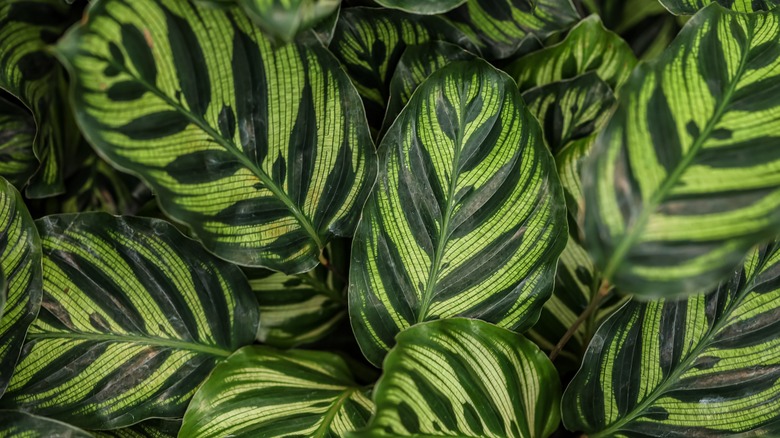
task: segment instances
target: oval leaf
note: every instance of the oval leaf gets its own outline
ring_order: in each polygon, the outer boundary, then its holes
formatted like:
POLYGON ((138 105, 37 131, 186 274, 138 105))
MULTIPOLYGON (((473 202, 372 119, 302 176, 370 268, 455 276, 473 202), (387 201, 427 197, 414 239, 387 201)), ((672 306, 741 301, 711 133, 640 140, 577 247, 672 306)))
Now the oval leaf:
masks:
POLYGON ((585 231, 587 247, 607 278, 622 291, 648 297, 667 296, 706 291, 731 272, 750 247, 776 234, 780 221, 780 149, 774 146, 780 139, 780 114, 773 110, 780 85, 780 43, 774 36, 780 27, 780 13, 740 14, 712 4, 691 20, 663 56, 653 63, 641 64, 622 89, 618 109, 598 139, 595 151, 583 170, 583 185, 586 198, 585 231))
POLYGON ((20 195, 12 185, 0 177, 0 289, 0 293, 5 299, 5 306, 0 305, 0 396, 2 395, 11 378, 16 363, 23 345, 26 333, 38 314, 42 300, 41 243, 34 223, 20 195))
POLYGON ((376 0, 377 3, 385 7, 402 10, 409 13, 430 15, 435 14, 440 14, 456 8, 468 0, 376 0))
POLYGON ((380 150, 380 179, 366 206, 353 243, 349 297, 351 322, 364 355, 377 366, 398 332, 418 322, 456 316, 466 316, 486 320, 511 329, 524 330, 535 322, 544 301, 549 297, 557 259, 565 244, 567 229, 563 196, 550 154, 545 147, 538 124, 526 109, 512 79, 480 60, 452 63, 433 74, 419 88, 383 140, 380 150))
POLYGON ((38 163, 33 151, 33 147, 36 130, 34 119, 24 110, 0 95, 0 134, 0 172, 0 177, 4 177, 12 184, 18 188, 23 188, 37 168, 38 163))
POLYGON ((219 365, 193 398, 185 416, 180 436, 191 437, 229 436, 234 437, 341 437, 347 432, 364 426, 373 410, 373 403, 355 382, 345 362, 337 355, 325 352, 295 351, 281 352, 267 347, 251 346, 240 349, 225 362, 219 365))
POLYGON ((520 335, 481 321, 456 318, 419 324, 399 334, 397 343, 384 362, 384 373, 373 392, 377 410, 366 431, 351 435, 355 437, 440 436, 513 438, 547 437, 557 429, 559 421, 560 381, 552 363, 535 345, 520 335))
POLYGON ((211 256, 197 243, 183 236, 171 225, 161 220, 111 216, 103 213, 51 216, 38 221, 44 252, 44 309, 30 329, 22 356, 8 390, 0 405, 27 410, 87 428, 104 429, 126 426, 145 419, 181 416, 191 395, 219 360, 227 357, 238 348, 253 341, 258 321, 257 306, 245 278, 237 267, 211 256))
POLYGON ((775 8, 780 5, 780 1, 776 0, 660 0, 660 2, 667 10, 676 15, 693 15, 699 10, 709 5, 716 2, 723 6, 736 11, 744 12, 767 11, 775 8))
POLYGON ((599 328, 587 352, 582 368, 571 383, 563 398, 564 423, 569 430, 585 430, 590 438, 620 436, 737 436, 777 436, 780 432, 780 347, 776 329, 780 321, 780 244, 774 243, 753 253, 742 268, 713 292, 677 301, 631 302, 621 309, 599 328))
POLYGON ((269 35, 284 42, 291 42, 297 34, 312 27, 334 13, 339 7, 341 0, 238 0, 239 3, 254 22, 269 35))
POLYGON ((65 423, 43 417, 32 415, 26 412, 10 410, 0 410, 0 436, 5 437, 46 438, 92 438, 92 435, 83 430, 65 423))
POLYGON ((317 265, 319 252, 334 235, 351 235, 376 173, 374 150, 358 95, 332 55, 319 45, 290 44, 276 50, 238 8, 207 8, 176 0, 120 0, 93 4, 87 23, 70 32, 57 48, 72 68, 78 121, 93 145, 115 165, 139 175, 153 187, 165 211, 173 218, 188 224, 207 248, 223 258, 237 263, 294 273, 308 271, 317 265))

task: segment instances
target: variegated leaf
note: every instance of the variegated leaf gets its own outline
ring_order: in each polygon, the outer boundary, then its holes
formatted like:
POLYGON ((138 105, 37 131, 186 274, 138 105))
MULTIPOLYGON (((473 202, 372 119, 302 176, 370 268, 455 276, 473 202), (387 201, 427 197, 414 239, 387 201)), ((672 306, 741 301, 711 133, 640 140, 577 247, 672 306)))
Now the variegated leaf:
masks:
POLYGON ((40 315, 30 329, 23 352, 6 394, 0 401, 0 406, 26 410, 90 429, 106 429, 127 426, 147 418, 174 418, 182 415, 191 396, 219 360, 226 358, 236 349, 253 341, 258 321, 257 305, 245 278, 237 267, 211 256, 197 243, 185 237, 171 225, 161 220, 113 216, 102 213, 50 216, 38 221, 44 252, 44 298, 40 315))
POLYGON ((454 62, 434 73, 420 86, 380 145, 380 178, 367 203, 353 243, 349 296, 351 321, 363 353, 376 366, 392 346, 397 333, 414 324, 428 320, 461 316, 483 319, 511 329, 523 330, 532 326, 551 291, 557 258, 565 245, 567 230, 563 197, 550 152, 545 148, 539 125, 528 112, 512 79, 481 60, 454 62))
POLYGON ((62 422, 16 410, 0 410, 0 438, 92 438, 91 434, 74 426, 62 422))
POLYGON ((31 114, 0 95, 0 176, 6 179, 12 184, 20 189, 24 187, 39 165, 35 156, 33 147, 36 130, 34 119, 31 114))
POLYGON ((773 243, 754 252, 739 270, 712 292, 677 301, 661 300, 644 303, 637 301, 630 302, 609 319, 597 332, 583 362, 583 366, 566 391, 563 400, 564 423, 568 429, 585 431, 590 438, 609 437, 684 436, 779 436, 780 426, 780 339, 777 328, 780 323, 780 245, 773 243))
POLYGON ((252 346, 242 348, 216 368, 194 397, 186 413, 180 435, 184 437, 213 437, 220 436, 243 437, 342 437, 347 432, 364 426, 375 407, 364 389, 356 384, 345 362, 334 353, 297 350, 282 352, 268 347, 252 346))
POLYGON ((92 4, 86 21, 59 43, 58 51, 74 72, 73 93, 79 124, 93 145, 116 166, 139 175, 155 190, 161 205, 170 216, 189 225, 206 247, 221 257, 239 264, 266 267, 291 273, 305 272, 317 265, 319 252, 334 235, 351 235, 364 200, 375 178, 375 154, 359 96, 333 56, 322 45, 295 43, 276 49, 237 7, 209 8, 177 0, 111 0, 92 4))
POLYGON ((457 7, 466 2, 468 0, 376 0, 377 3, 385 7, 396 9, 411 13, 428 15, 444 13, 457 7))
POLYGON ((376 413, 365 431, 350 435, 354 437, 432 437, 445 436, 494 438, 546 438, 557 429, 559 421, 560 382, 557 373, 549 359, 532 343, 520 335, 481 321, 456 318, 423 323, 412 327, 400 333, 395 346, 384 362, 384 372, 374 391, 376 413))
POLYGON ((277 38, 284 42, 291 43, 297 34, 311 28, 338 10, 341 0, 237 0, 252 20, 262 29, 273 38, 277 38))
POLYGON ((712 3, 716 2, 725 7, 741 12, 748 12, 765 11, 773 9, 780 5, 780 1, 776 0, 660 0, 660 3, 672 13, 676 15, 693 15, 699 10, 712 3))

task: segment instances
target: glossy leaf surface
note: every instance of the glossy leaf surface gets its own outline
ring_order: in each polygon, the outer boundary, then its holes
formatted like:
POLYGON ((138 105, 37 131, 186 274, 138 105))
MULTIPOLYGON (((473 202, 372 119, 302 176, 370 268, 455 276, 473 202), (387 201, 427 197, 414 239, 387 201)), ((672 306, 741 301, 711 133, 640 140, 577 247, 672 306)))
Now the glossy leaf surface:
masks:
POLYGON ((285 42, 291 42, 297 34, 312 27, 332 14, 338 9, 341 0, 238 0, 239 3, 255 23, 268 34, 285 42))
POLYGON ((433 14, 440 14, 449 11, 466 2, 468 0, 376 0, 378 4, 389 8, 398 9, 409 13, 430 15, 433 14))
POLYGON ((776 0, 660 0, 661 4, 674 14, 679 15, 693 15, 699 10, 711 4, 716 2, 723 6, 739 12, 751 12, 771 10, 780 5, 780 1, 776 0))
POLYGON ((7 438, 17 437, 22 438, 90 438, 93 436, 85 431, 65 423, 43 417, 33 415, 25 412, 12 410, 0 410, 0 437, 7 438))

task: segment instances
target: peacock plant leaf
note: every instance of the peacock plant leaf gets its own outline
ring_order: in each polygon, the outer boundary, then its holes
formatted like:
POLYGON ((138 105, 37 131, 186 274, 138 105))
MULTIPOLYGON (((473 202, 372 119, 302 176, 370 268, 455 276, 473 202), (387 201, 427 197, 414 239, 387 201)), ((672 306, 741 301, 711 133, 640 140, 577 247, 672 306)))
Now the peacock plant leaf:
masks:
POLYGON ((15 410, 0 410, 0 437, 7 438, 17 437, 22 438, 92 438, 91 434, 83 430, 69 424, 51 419, 30 414, 26 412, 15 410))
POLYGON ((310 29, 320 22, 333 14, 338 10, 341 0, 237 0, 251 19, 264 31, 272 37, 287 43, 293 41, 300 32, 310 29))
POLYGON ((667 10, 676 15, 692 15, 701 9, 712 3, 716 2, 723 6, 739 12, 747 12, 768 11, 780 5, 780 0, 660 0, 660 2, 667 10))
POLYGON ((597 15, 591 15, 581 21, 573 28, 562 42, 539 51, 533 52, 511 63, 505 70, 516 80, 521 91, 563 80, 570 79, 592 71, 615 91, 626 81, 637 62, 632 50, 622 38, 606 29, 597 15))
POLYGON ((439 14, 449 11, 459 6, 468 0, 376 0, 377 3, 385 7, 401 10, 408 13, 428 15, 439 14))
POLYGON ((0 95, 0 176, 6 179, 17 188, 22 189, 39 166, 35 156, 33 148, 36 127, 32 115, 0 95))
POLYGON ((43 246, 43 309, 29 331, 22 355, 5 396, 0 401, 0 406, 28 411, 90 429, 109 429, 127 426, 148 418, 174 418, 182 415, 191 396, 217 363, 254 339, 258 322, 257 304, 240 269, 209 254, 196 242, 185 237, 171 225, 161 220, 113 216, 103 213, 49 216, 37 222, 43 246))
POLYGON ((775 36, 780 29, 780 12, 746 14, 730 11, 714 3, 692 18, 665 53, 657 61, 641 64, 620 91, 619 107, 598 139, 594 151, 582 170, 586 209, 584 227, 587 247, 607 279, 622 291, 646 297, 672 296, 709 290, 733 270, 752 246, 776 235, 780 222, 780 150, 774 146, 780 137, 780 115, 773 107, 778 103, 774 91, 780 87, 780 42, 775 36))
POLYGON ((544 39, 557 32, 563 31, 577 22, 579 16, 571 0, 471 0, 460 7, 448 13, 447 17, 477 42, 480 49, 492 58, 499 59, 508 58, 522 51, 518 50, 532 39, 544 39))
POLYGON ((395 10, 373 8, 357 7, 342 10, 329 48, 341 61, 363 99, 369 123, 373 128, 380 129, 388 100, 390 82, 399 60, 407 47, 421 44, 431 41, 445 41, 476 53, 480 53, 467 35, 441 17, 414 15, 395 10))
POLYGON ((181 427, 181 419, 172 420, 150 419, 124 428, 100 431, 90 431, 95 438, 176 438, 181 427))
POLYGON ((777 436, 780 432, 780 347, 777 334, 778 306, 780 299, 780 245, 776 242, 756 250, 748 257, 743 267, 709 294, 692 296, 684 300, 631 301, 600 326, 588 350, 582 368, 567 389, 562 402, 564 423, 568 429, 585 431, 589 437, 692 436, 777 436))
POLYGON ((38 198, 51 196, 63 192, 64 165, 63 156, 73 151, 79 143, 79 135, 74 123, 66 96, 65 73, 48 49, 78 17, 72 15, 73 8, 60 0, 5 0, 0 8, 0 87, 17 97, 32 113, 38 128, 33 144, 33 150, 40 164, 26 191, 29 197, 38 198))
POLYGON ((180 435, 193 438, 221 436, 242 437, 342 437, 347 432, 364 426, 375 408, 366 391, 357 384, 342 357, 328 352, 294 350, 283 352, 264 346, 249 346, 241 349, 217 367, 193 398, 185 415, 180 435))
POLYGON ((41 242, 35 225, 19 193, 8 181, 0 177, 0 397, 3 394, 10 380, 24 343, 26 333, 38 314, 42 299, 41 242))
POLYGON ((353 437, 429 437, 446 436, 496 438, 546 438, 557 429, 560 419, 559 405, 561 389, 557 372, 550 361, 536 346, 521 335, 485 322, 460 318, 428 322, 414 326, 398 334, 397 344, 385 358, 383 374, 374 391, 376 412, 365 431, 349 435, 353 437))
POLYGON ((305 272, 317 265, 319 253, 334 235, 351 235, 363 203, 376 176, 375 153, 359 96, 336 60, 322 45, 297 43, 275 48, 237 7, 210 8, 176 0, 115 0, 93 3, 85 23, 75 28, 58 44, 58 52, 71 69, 77 120, 88 139, 112 164, 142 177, 156 191, 161 207, 173 218, 187 224, 210 251, 225 259, 242 265, 259 266, 291 273, 305 272))
POLYGON ((454 62, 432 74, 418 89, 390 129, 380 145, 380 178, 368 201, 354 239, 350 269, 349 314, 358 342, 367 359, 377 366, 393 344, 395 335, 413 324, 435 319, 462 316, 482 319, 514 330, 526 330, 537 320, 542 304, 550 296, 557 258, 565 245, 567 230, 563 197, 552 159, 544 144, 539 126, 527 110, 512 79, 481 60, 454 62))

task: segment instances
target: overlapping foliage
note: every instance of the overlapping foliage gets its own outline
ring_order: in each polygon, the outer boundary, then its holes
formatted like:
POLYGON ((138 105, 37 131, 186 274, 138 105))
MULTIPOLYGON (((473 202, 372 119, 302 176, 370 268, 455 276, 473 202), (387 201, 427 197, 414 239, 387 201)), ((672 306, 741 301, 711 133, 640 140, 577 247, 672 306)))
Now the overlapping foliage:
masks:
POLYGON ((589 0, 169 0, 6 0, 0 7, 0 436, 147 437, 535 437, 780 436, 780 11, 775 1, 589 0))

